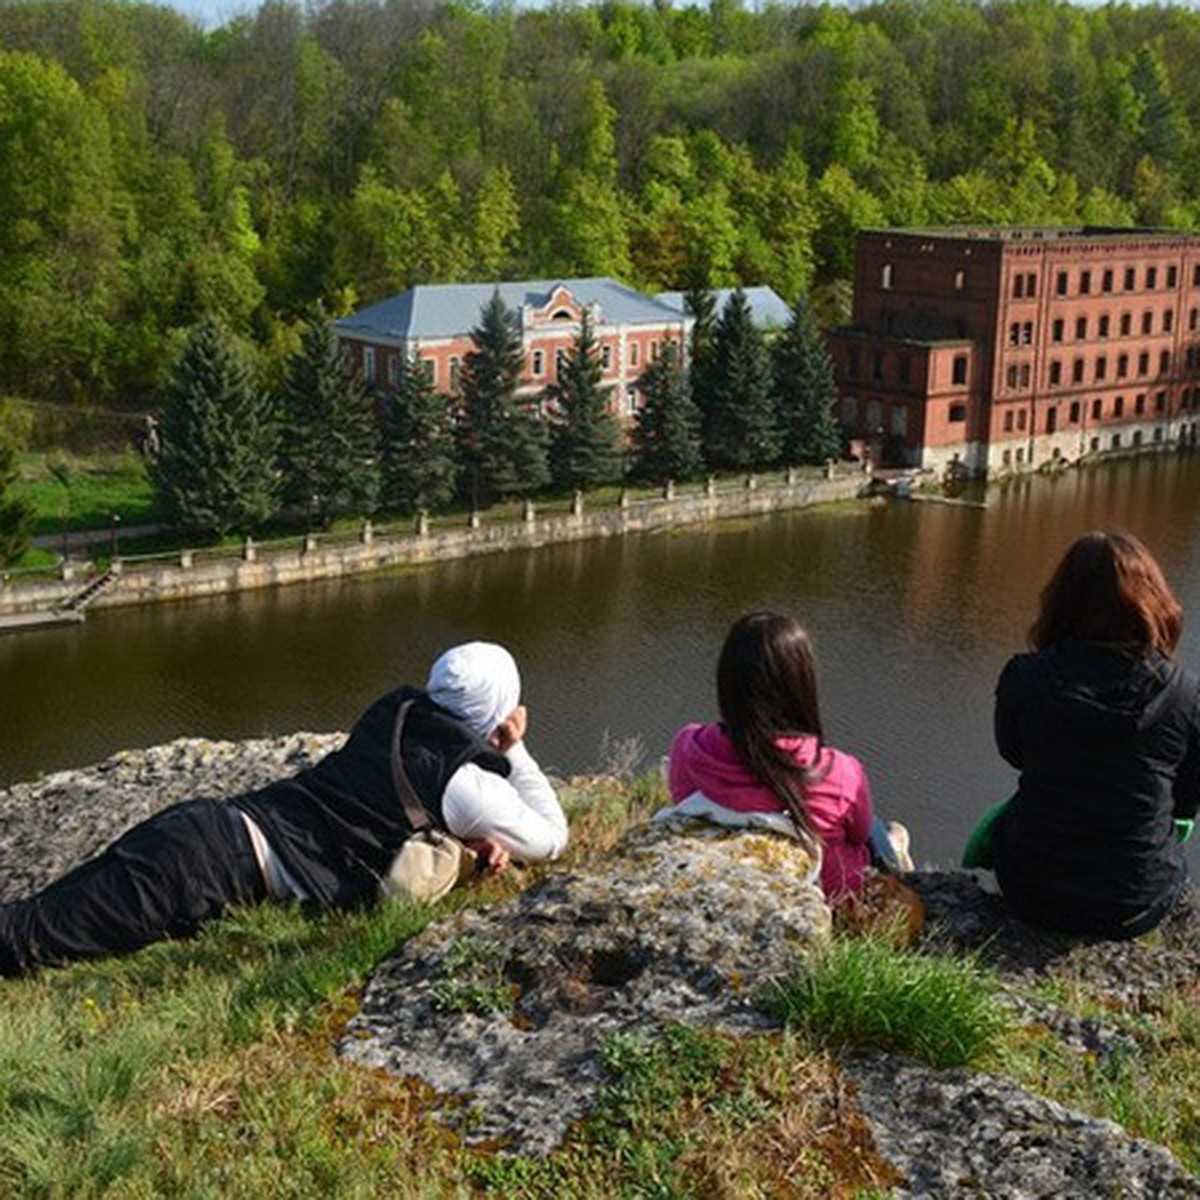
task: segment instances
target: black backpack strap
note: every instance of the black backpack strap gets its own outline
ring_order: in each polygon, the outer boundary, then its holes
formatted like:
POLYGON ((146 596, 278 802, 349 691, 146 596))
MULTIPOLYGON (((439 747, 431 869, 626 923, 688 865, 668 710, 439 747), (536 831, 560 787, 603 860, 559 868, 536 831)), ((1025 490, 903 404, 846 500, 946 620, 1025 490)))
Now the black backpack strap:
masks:
POLYGON ((429 828, 432 823, 429 815, 408 778, 404 768, 401 752, 402 733, 410 710, 415 700, 409 699, 401 703, 397 715, 392 735, 391 750, 391 768, 394 787, 397 797, 414 832, 429 828))

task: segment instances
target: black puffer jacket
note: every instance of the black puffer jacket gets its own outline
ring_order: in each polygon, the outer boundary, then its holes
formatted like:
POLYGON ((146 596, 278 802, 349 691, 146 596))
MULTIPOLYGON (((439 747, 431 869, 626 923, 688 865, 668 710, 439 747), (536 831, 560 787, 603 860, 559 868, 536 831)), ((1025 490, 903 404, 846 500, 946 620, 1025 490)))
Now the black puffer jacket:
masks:
POLYGON ((1195 817, 1200 796, 1200 693, 1194 676, 1163 656, 1132 657, 1108 648, 1069 641, 1011 659, 1002 673, 996 692, 995 725, 997 745, 1004 758, 1021 772, 1018 789, 999 826, 995 850, 997 876, 1009 906, 1026 921, 1068 932, 1127 938, 1153 927, 1165 914, 1187 877, 1186 862, 1174 835, 1173 817, 1195 817))

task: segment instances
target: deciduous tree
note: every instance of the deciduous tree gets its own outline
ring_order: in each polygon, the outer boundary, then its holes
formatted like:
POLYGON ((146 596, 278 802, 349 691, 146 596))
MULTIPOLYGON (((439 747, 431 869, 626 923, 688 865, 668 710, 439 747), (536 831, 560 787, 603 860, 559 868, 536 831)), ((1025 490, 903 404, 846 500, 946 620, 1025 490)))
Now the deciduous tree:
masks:
POLYGON ((17 476, 16 447, 0 426, 0 565, 8 565, 20 558, 28 545, 28 526, 31 515, 28 505, 10 493, 17 476))

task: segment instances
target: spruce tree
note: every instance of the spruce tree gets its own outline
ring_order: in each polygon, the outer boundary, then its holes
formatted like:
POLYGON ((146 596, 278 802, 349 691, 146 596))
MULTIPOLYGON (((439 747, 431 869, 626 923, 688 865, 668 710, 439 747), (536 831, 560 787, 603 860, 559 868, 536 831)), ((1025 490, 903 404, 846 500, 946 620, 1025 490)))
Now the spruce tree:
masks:
POLYGON ((776 416, 783 462, 788 465, 822 462, 839 459, 841 452, 841 435, 834 413, 836 386, 833 362, 812 308, 804 298, 796 301, 788 327, 772 349, 776 416))
POLYGON ((453 436, 448 399, 434 389, 415 352, 411 359, 401 359, 396 388, 386 399, 383 415, 383 507, 410 512, 444 507, 453 498, 456 472, 453 436))
POLYGON ((461 399, 457 422, 461 493, 477 508, 503 496, 525 495, 545 485, 549 478, 543 423, 536 413, 516 397, 523 366, 522 344, 512 316, 497 290, 481 312, 480 323, 472 332, 474 348, 465 356, 461 376, 461 399))
POLYGON ((579 332, 560 369, 557 382, 547 389, 547 396, 557 408, 551 430, 550 463, 554 482, 562 487, 586 489, 617 479, 621 470, 620 449, 623 433, 610 408, 611 388, 602 386, 603 367, 587 311, 582 316, 579 332))
POLYGON ((0 427, 0 566, 8 565, 17 561, 28 547, 28 526, 32 514, 28 506, 23 502, 10 494, 10 490, 17 477, 17 463, 16 448, 4 435, 4 431, 0 427))
POLYGON ((150 473, 162 509, 171 521, 188 530, 221 536, 231 531, 250 532, 275 512, 277 503, 276 426, 269 397, 256 385, 247 360, 219 325, 209 320, 194 327, 160 395, 159 427, 162 447, 150 473))
POLYGON ((637 414, 633 436, 634 458, 633 472, 639 478, 658 483, 691 478, 703 471, 699 435, 700 419, 683 374, 674 342, 666 341, 659 359, 642 372, 638 386, 644 397, 644 404, 637 414))
POLYGON ((706 463, 710 469, 759 469, 769 467, 778 460, 779 450, 776 438, 769 357, 761 334, 753 322, 744 293, 739 289, 729 297, 717 324, 712 353, 711 405, 703 414, 703 447, 706 463))
POLYGON ((688 379, 691 399, 703 423, 712 406, 712 368, 716 326, 715 295, 705 285, 688 287, 684 297, 685 311, 691 316, 693 323, 689 334, 688 351, 688 379))
POLYGON ((320 314, 303 329, 300 348, 289 361, 280 399, 280 413, 283 423, 281 457, 286 501, 325 526, 338 516, 371 514, 377 505, 380 472, 379 435, 371 402, 361 379, 344 355, 327 321, 320 314))

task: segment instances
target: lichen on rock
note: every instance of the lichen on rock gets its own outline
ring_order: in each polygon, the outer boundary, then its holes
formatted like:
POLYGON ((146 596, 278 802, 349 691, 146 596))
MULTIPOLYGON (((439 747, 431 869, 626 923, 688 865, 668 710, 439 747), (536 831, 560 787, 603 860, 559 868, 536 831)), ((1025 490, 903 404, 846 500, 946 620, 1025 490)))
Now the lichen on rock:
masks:
POLYGON ((633 830, 603 870, 551 876, 535 887, 493 910, 464 913, 423 933, 377 971, 339 1049, 354 1061, 419 1077, 446 1095, 471 1097, 470 1122, 462 1129, 470 1141, 501 1139, 514 1150, 546 1151, 558 1143, 570 1125, 589 1111, 602 1076, 601 1046, 611 1034, 684 1022, 743 1032, 770 1027, 754 1003, 754 990, 793 967, 797 950, 830 932, 830 914, 819 889, 811 880, 813 860, 798 844, 768 834, 728 832, 690 823, 685 827, 648 825, 633 830))

